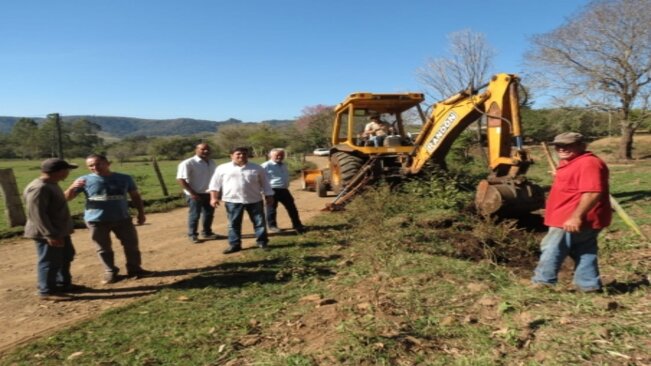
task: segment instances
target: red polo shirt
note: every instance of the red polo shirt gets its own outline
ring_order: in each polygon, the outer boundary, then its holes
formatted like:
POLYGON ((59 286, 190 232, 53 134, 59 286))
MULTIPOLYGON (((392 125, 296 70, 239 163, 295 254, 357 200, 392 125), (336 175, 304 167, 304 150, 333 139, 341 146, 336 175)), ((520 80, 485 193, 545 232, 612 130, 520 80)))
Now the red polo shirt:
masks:
POLYGON ((600 229, 610 225, 612 213, 609 198, 609 187, 608 183, 609 173, 607 166, 603 161, 590 152, 586 152, 570 161, 562 160, 557 170, 546 205, 544 224, 551 227, 561 227, 578 205, 582 194, 586 192, 604 192, 599 202, 587 213, 583 226, 595 229, 600 229))

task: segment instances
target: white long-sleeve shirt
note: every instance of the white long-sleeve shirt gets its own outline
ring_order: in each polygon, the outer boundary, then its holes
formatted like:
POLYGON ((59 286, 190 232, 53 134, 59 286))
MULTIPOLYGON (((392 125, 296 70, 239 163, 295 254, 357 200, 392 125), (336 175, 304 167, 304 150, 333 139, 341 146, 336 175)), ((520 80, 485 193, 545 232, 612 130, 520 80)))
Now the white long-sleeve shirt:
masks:
POLYGON ((227 162, 218 166, 210 181, 208 191, 217 191, 221 193, 221 200, 226 202, 250 204, 258 202, 262 200, 264 196, 273 196, 274 192, 270 185, 269 180, 264 169, 259 165, 247 162, 244 166, 239 166, 231 162, 227 162))

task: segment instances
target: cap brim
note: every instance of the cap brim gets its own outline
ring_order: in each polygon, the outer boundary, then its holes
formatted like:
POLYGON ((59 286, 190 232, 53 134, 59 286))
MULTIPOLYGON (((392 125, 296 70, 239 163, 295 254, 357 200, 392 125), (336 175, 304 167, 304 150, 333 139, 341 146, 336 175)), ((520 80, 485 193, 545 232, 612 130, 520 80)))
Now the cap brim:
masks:
POLYGON ((573 142, 551 142, 547 145, 556 146, 563 145, 561 146, 571 145, 573 144, 580 143, 580 141, 577 141, 573 142))

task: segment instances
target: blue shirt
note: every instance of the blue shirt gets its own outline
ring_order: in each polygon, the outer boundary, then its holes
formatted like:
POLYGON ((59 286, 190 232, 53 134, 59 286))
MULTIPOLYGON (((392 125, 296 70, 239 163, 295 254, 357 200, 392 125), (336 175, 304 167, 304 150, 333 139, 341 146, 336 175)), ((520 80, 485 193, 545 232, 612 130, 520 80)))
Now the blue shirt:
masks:
POLYGON ((285 163, 279 164, 274 161, 270 160, 260 164, 265 170, 269 178, 271 187, 274 188, 280 188, 287 189, 289 186, 289 174, 287 166, 285 163))
POLYGON ((131 176, 119 173, 112 173, 108 176, 101 176, 93 173, 80 177, 86 181, 85 186, 80 190, 86 195, 86 201, 84 219, 87 222, 110 222, 124 220, 130 218, 128 203, 129 192, 137 190, 136 184, 131 176))

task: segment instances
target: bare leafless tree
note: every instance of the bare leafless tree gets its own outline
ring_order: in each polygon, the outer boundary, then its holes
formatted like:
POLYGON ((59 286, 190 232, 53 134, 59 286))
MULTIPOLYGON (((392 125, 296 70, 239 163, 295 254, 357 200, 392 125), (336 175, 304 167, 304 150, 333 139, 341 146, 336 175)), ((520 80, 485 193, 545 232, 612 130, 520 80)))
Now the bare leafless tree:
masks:
POLYGON ((618 158, 625 159, 632 159, 633 135, 647 111, 651 89, 651 0, 597 0, 589 3, 576 15, 568 19, 565 24, 549 33, 537 35, 532 38, 533 48, 526 56, 528 64, 537 76, 537 81, 544 80, 546 85, 539 84, 551 91, 559 105, 574 105, 606 111, 619 119, 622 136, 618 151, 618 158), (631 113, 638 110, 643 113, 631 113))
POLYGON ((434 100, 441 100, 469 87, 476 87, 489 79, 488 71, 492 64, 493 57, 495 52, 486 41, 484 34, 475 32, 469 29, 465 29, 448 35, 449 45, 448 56, 429 59, 426 65, 417 70, 417 77, 425 89, 425 94, 434 100))

